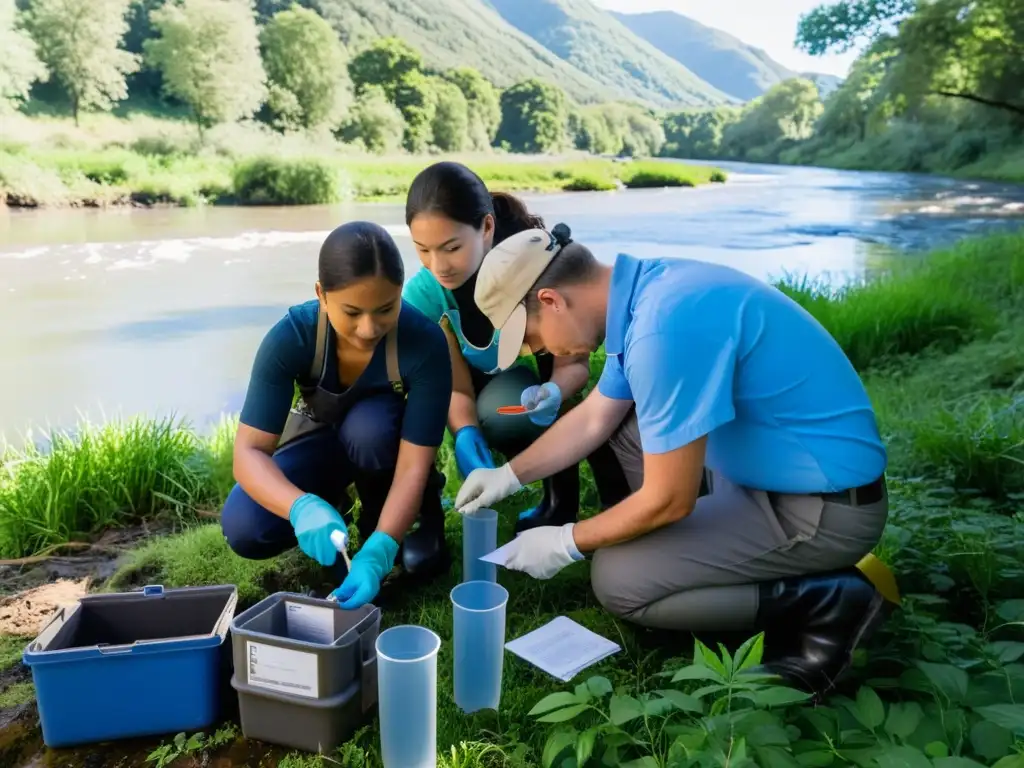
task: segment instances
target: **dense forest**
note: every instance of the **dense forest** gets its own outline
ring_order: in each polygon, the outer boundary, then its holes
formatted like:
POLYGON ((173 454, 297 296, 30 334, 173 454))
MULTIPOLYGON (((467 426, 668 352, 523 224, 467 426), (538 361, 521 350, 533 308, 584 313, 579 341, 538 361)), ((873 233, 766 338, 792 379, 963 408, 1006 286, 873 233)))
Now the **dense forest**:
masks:
POLYGON ((283 132, 328 130, 337 140, 380 153, 503 149, 514 152, 547 153, 576 149, 604 155, 685 157, 915 171, 956 171, 1011 178, 1024 176, 1024 5, 1018 0, 842 0, 804 15, 794 36, 799 47, 813 54, 865 46, 844 82, 788 71, 757 50, 675 14, 611 15, 582 0, 157 0, 0 0, 0 108, 34 114, 65 111, 77 120, 82 113, 141 108, 169 115, 189 115, 199 136, 215 125, 252 119, 283 132))
POLYGON ((788 80, 740 108, 693 110, 670 115, 664 122, 666 141, 663 153, 682 157, 729 159, 884 170, 956 172, 1024 181, 1024 3, 1014 0, 846 0, 819 7, 801 19, 796 44, 811 54, 848 50, 859 43, 866 47, 839 88, 823 100, 814 84, 805 79, 788 80))

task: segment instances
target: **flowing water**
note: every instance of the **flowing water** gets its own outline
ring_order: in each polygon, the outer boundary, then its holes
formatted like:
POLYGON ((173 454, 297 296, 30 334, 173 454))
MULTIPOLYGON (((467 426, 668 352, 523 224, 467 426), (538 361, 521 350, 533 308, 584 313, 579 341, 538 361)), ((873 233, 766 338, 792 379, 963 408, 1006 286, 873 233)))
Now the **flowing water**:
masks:
MULTIPOLYGON (((203 429, 222 413, 239 410, 255 350, 266 331, 290 304, 312 298, 319 244, 330 229, 349 219, 369 219, 389 227, 405 256, 408 276, 419 266, 398 204, 350 204, 323 207, 0 211, 0 436, 19 445, 30 428, 71 427, 82 416, 98 421, 119 415, 175 413, 203 429)), ((728 164, 729 183, 694 189, 526 196, 529 204, 552 224, 562 221, 605 262, 624 251, 640 257, 692 257, 728 264, 767 280, 792 272, 838 280, 856 276, 886 262, 971 235, 1024 223, 1024 187, 903 175, 728 164)))

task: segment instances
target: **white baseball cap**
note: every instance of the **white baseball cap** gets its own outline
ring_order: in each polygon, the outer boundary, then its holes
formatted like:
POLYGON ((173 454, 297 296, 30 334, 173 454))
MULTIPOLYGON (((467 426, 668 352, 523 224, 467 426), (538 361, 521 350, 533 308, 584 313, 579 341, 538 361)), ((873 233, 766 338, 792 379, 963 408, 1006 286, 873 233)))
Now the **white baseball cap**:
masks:
POLYGON ((555 235, 543 229, 525 230, 504 240, 487 253, 478 272, 474 296, 477 305, 494 327, 500 331, 498 350, 498 368, 504 370, 512 366, 521 355, 530 351, 524 348, 527 319, 525 299, 530 290, 563 247, 570 242, 568 227, 561 224, 555 227, 555 235))

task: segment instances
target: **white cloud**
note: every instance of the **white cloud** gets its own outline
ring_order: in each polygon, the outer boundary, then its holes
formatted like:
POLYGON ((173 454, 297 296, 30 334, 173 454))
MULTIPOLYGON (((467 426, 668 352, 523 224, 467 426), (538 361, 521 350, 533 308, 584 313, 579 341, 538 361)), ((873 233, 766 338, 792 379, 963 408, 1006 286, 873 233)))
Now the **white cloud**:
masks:
POLYGON ((822 4, 824 0, 593 0, 597 6, 621 12, 639 12, 659 10, 669 10, 678 12, 711 27, 723 30, 749 44, 763 49, 775 60, 796 71, 812 71, 845 76, 858 52, 854 51, 842 55, 810 56, 795 48, 794 43, 798 23, 801 15, 822 4))

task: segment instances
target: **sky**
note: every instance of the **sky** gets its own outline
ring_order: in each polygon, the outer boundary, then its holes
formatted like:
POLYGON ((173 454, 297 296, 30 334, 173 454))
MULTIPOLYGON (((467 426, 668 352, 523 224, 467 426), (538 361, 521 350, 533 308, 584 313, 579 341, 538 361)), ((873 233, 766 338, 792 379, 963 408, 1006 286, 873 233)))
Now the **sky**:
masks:
POLYGON ((708 26, 728 32, 746 43, 763 49, 778 62, 796 71, 817 72, 845 76, 857 54, 857 50, 841 55, 810 56, 794 48, 794 41, 800 16, 821 4, 825 0, 592 0, 596 5, 612 10, 624 12, 641 12, 659 10, 676 11, 708 26))

